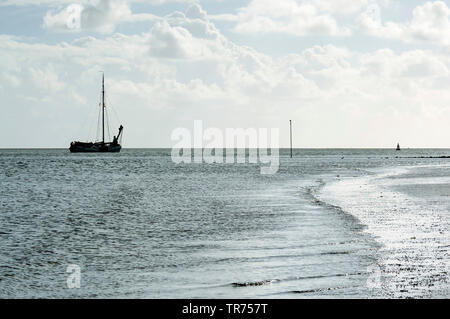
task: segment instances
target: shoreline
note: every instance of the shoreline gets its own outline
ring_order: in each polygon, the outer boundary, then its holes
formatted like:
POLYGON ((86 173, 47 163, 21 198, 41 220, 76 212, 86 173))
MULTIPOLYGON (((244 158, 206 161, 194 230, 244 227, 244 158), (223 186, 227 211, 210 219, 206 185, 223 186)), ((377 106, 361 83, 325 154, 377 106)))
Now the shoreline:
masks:
MULTIPOLYGON (((364 231, 370 233, 382 245, 377 258, 377 264, 373 266, 381 272, 381 285, 378 290, 381 296, 398 298, 419 297, 429 297, 436 298, 445 297, 450 290, 449 278, 445 261, 447 254, 445 247, 450 246, 450 241, 445 235, 445 207, 438 208, 431 205, 423 195, 425 189, 435 185, 436 177, 436 170, 445 175, 445 170, 449 165, 419 165, 415 166, 392 167, 379 170, 372 175, 347 178, 325 185, 319 197, 326 202, 337 206, 356 217, 367 227, 364 231), (415 185, 418 190, 415 197, 405 191, 401 187, 408 189, 410 184, 415 185), (434 263, 429 263, 430 253, 433 257, 434 263), (420 180, 414 175, 420 175, 420 180), (444 263, 438 261, 443 259, 444 263)), ((448 188, 443 187, 439 189, 450 189, 450 178, 444 183, 448 188)))

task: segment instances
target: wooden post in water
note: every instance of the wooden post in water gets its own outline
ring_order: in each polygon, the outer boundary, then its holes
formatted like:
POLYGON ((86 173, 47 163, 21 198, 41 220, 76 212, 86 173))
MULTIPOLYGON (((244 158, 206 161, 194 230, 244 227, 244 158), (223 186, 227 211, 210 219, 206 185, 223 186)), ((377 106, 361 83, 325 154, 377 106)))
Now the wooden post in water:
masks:
POLYGON ((292 151, 292 122, 293 121, 289 120, 290 124, 290 158, 294 157, 293 156, 292 151))
POLYGON ((105 98, 104 80, 104 73, 102 76, 102 143, 105 143, 105 132, 104 121, 105 105, 104 96, 105 98))

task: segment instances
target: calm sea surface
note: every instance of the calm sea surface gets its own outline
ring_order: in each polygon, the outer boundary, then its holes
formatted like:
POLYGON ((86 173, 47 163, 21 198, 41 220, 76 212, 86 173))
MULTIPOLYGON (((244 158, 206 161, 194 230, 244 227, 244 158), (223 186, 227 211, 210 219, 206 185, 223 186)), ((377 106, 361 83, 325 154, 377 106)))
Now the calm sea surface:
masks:
POLYGON ((448 298, 450 294, 450 159, 418 157, 450 155, 450 150, 297 150, 291 160, 285 150, 281 152, 280 169, 276 175, 260 175, 260 164, 173 164, 168 149, 125 149, 119 154, 72 154, 67 150, 0 150, 0 297, 27 298, 115 298, 232 298, 391 297, 448 298), (72 263, 81 267, 81 289, 68 289, 66 268, 72 263))

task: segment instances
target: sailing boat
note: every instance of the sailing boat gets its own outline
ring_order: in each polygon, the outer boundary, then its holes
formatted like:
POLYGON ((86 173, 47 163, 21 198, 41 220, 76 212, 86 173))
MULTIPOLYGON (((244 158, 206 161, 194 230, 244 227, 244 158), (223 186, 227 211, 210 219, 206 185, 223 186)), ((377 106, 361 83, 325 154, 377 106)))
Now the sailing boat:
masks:
POLYGON ((400 145, 398 142, 397 146, 396 151, 400 151, 401 150, 400 145))
POLYGON ((69 150, 72 152, 120 152, 121 148, 119 141, 124 127, 120 124, 118 135, 114 137, 112 142, 105 142, 105 96, 104 77, 103 73, 102 80, 102 106, 101 104, 102 110, 102 141, 98 142, 81 142, 77 141, 71 142, 69 150))

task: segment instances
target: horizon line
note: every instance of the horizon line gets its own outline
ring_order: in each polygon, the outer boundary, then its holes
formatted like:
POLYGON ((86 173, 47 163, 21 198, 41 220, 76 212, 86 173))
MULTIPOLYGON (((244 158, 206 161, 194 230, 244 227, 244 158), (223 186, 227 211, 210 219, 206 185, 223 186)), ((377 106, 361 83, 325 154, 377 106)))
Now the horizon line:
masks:
MULTIPOLYGON (((292 150, 352 150, 396 150, 395 147, 293 147, 292 150)), ((0 147, 0 150, 69 150, 69 148, 63 147, 0 147)), ((450 147, 402 147, 402 150, 437 150, 435 149, 444 150, 450 150, 450 147)), ((131 150, 132 149, 172 149, 172 147, 122 147, 122 150, 127 149, 131 150)), ((234 147, 234 149, 260 149, 253 147, 238 148, 234 147)), ((284 150, 290 150, 290 147, 280 147, 277 149, 284 150)), ((231 149, 233 148, 223 147, 223 149, 231 149)), ((213 148, 201 148, 204 149, 215 149, 213 148)), ((200 149, 192 147, 189 149, 200 149)), ((266 149, 271 149, 270 147, 266 149)))

